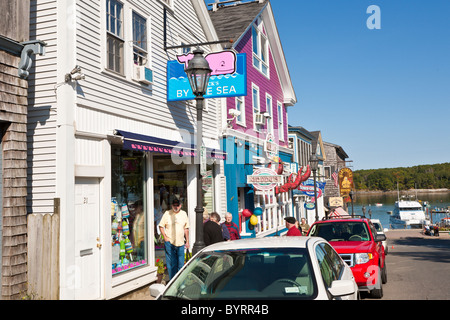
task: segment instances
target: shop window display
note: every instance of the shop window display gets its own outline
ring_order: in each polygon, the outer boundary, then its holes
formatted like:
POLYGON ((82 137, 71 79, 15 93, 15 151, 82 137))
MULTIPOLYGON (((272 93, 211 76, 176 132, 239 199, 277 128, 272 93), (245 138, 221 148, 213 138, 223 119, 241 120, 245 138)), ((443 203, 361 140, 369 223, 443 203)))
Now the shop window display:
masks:
POLYGON ((120 149, 117 148, 112 150, 112 170, 111 226, 112 264, 112 273, 116 275, 148 264, 147 252, 148 242, 147 235, 147 216, 145 210, 145 200, 144 196, 145 192, 144 182, 145 174, 145 167, 144 154, 120 149))
POLYGON ((179 200, 182 206, 182 210, 188 212, 187 191, 187 177, 186 164, 175 165, 169 156, 153 156, 154 176, 154 229, 156 237, 155 242, 156 255, 158 256, 158 250, 164 250, 164 240, 160 234, 159 228, 157 227, 165 211, 171 209, 171 203, 175 198, 179 200))

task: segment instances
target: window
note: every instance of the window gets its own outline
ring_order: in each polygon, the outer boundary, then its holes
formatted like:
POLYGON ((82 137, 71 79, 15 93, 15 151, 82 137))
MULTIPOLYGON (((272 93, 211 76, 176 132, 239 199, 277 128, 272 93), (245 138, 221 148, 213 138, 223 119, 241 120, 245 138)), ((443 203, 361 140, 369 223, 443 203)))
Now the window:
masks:
POLYGON ((138 13, 133 12, 133 57, 135 65, 147 65, 147 28, 146 19, 137 14, 138 13))
POLYGON ((236 118, 236 123, 241 125, 244 126, 245 126, 245 97, 243 96, 239 97, 236 97, 235 102, 235 107, 240 113, 241 114, 237 117, 236 118))
POLYGON ((203 300, 220 299, 250 299, 254 300, 269 299, 281 299, 285 300, 298 299, 314 299, 317 295, 317 286, 310 258, 306 249, 290 248, 276 248, 262 249, 250 248, 244 249, 213 251, 206 251, 196 256, 176 278, 162 298, 167 299, 203 300), (290 279, 288 283, 285 279, 290 279))
POLYGON ((268 42, 267 37, 263 34, 262 30, 262 24, 261 23, 259 27, 253 24, 252 31, 253 56, 253 66, 267 77, 269 76, 268 53, 269 52, 268 47, 268 42))
POLYGON ((122 74, 124 73, 123 60, 124 51, 123 22, 123 4, 115 0, 107 0, 106 15, 107 13, 107 68, 118 73, 122 74))
POLYGON ((253 112, 254 126, 254 130, 259 130, 259 125, 255 123, 256 117, 260 112, 260 102, 259 89, 256 85, 252 85, 252 96, 253 112))
POLYGON ((114 276, 143 266, 148 265, 148 253, 147 221, 146 202, 144 180, 145 182, 145 159, 143 153, 127 151, 117 147, 112 148, 111 179, 111 193, 112 197, 111 202, 111 234, 112 256, 112 272, 114 276))
POLYGON ((326 244, 321 244, 316 247, 316 254, 319 264, 322 277, 326 286, 329 287, 331 286, 332 282, 339 279, 342 271, 343 265, 341 260, 330 246, 326 244))
POLYGON ((272 98, 270 95, 266 94, 266 112, 268 112, 270 116, 267 121, 267 133, 269 133, 273 134, 273 113, 272 98))
POLYGON ((325 166, 324 169, 324 175, 326 180, 330 180, 331 178, 331 167, 329 166, 325 166))
POLYGON ((279 102, 277 103, 278 117, 278 129, 279 139, 283 141, 284 141, 284 122, 283 107, 281 103, 279 102))

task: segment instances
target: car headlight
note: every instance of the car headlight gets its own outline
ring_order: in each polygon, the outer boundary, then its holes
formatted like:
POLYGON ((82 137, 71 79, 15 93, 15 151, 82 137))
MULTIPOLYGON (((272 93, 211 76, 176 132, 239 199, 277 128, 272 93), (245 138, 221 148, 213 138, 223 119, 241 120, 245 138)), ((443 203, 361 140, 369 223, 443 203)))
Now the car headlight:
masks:
POLYGON ((363 264, 369 262, 373 257, 374 256, 370 253, 356 253, 355 256, 355 264, 363 264))

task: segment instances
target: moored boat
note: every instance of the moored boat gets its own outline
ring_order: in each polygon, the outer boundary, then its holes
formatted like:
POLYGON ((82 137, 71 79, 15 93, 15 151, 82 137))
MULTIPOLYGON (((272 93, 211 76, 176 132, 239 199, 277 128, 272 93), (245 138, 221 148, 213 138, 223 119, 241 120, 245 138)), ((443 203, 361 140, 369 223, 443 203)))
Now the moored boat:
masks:
POLYGON ((414 228, 421 228, 425 225, 430 223, 430 221, 426 219, 425 212, 422 206, 418 201, 404 200, 400 200, 395 202, 394 210, 390 218, 390 223, 392 228, 396 229, 401 228, 405 229, 414 228))

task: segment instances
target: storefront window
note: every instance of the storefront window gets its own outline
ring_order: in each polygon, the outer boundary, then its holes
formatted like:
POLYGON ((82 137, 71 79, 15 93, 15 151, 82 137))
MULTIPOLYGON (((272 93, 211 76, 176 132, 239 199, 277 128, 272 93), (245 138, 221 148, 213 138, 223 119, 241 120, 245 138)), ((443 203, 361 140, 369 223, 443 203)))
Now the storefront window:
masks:
POLYGON ((157 235, 155 246, 157 257, 164 255, 164 239, 162 239, 158 225, 165 211, 171 209, 171 204, 174 199, 178 199, 182 206, 182 210, 188 212, 187 187, 187 177, 186 164, 175 165, 170 156, 162 156, 156 155, 153 157, 154 175, 154 221, 155 235, 157 235))
POLYGON ((120 149, 121 148, 113 148, 112 153, 112 171, 111 180, 112 190, 111 207, 112 271, 113 275, 119 274, 148 264, 147 250, 148 246, 147 231, 147 220, 144 183, 145 179, 145 167, 144 154, 120 149))

